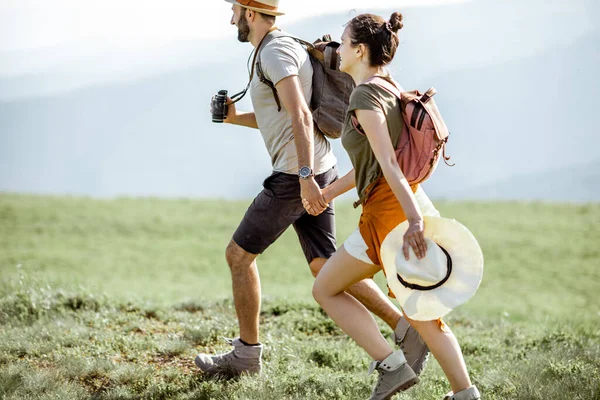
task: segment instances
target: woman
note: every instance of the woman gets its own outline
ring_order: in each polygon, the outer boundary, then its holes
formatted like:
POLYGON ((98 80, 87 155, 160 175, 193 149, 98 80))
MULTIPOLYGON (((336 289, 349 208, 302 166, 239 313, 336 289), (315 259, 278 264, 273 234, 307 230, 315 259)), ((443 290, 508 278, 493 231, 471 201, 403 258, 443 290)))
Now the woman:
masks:
MULTIPOLYGON (((363 305, 344 292, 347 288, 363 279, 371 277, 381 270, 379 248, 386 235, 401 222, 408 220, 409 227, 404 236, 403 255, 408 261, 410 245, 418 259, 423 258, 427 249, 423 233, 424 229, 423 218, 414 194, 419 187, 409 185, 398 165, 394 151, 402 130, 402 119, 397 98, 369 81, 378 76, 391 80, 384 67, 392 61, 399 42, 397 31, 402 28, 402 15, 394 12, 389 22, 376 15, 366 14, 356 16, 346 25, 338 51, 341 61, 341 70, 351 75, 357 85, 351 96, 341 142, 349 154, 354 170, 324 190, 324 197, 329 201, 356 186, 363 209, 358 228, 325 265, 316 278, 313 290, 314 297, 339 327, 354 339, 374 359, 369 371, 377 370, 379 378, 370 399, 388 399, 418 382, 418 377, 406 362, 402 351, 393 351, 381 333, 373 317, 363 305), (356 117, 364 134, 359 133, 351 121, 352 115, 356 117)), ((446 374, 453 391, 446 398, 450 399, 471 400, 479 399, 479 393, 471 384, 459 345, 454 335, 442 321, 414 321, 407 319, 420 334, 446 374)), ((305 203, 308 213, 319 213, 305 203)))

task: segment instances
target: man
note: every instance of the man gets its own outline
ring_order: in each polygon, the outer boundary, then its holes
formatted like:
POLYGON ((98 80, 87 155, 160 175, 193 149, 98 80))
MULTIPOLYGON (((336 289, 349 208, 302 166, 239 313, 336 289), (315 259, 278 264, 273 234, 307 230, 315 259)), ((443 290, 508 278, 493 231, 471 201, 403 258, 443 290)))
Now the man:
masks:
MULTIPOLYGON (((263 182, 264 188, 249 207, 226 250, 226 258, 231 270, 234 302, 240 329, 240 336, 229 343, 235 348, 228 353, 216 355, 198 354, 194 362, 205 374, 238 375, 242 373, 258 373, 261 368, 262 345, 259 341, 259 321, 261 290, 256 261, 257 256, 267 249, 290 225, 294 227, 313 276, 317 274, 330 256, 336 251, 334 209, 323 200, 320 189, 337 179, 336 159, 327 140, 319 133, 314 131, 312 117, 308 105, 312 92, 312 67, 306 50, 293 39, 284 37, 274 38, 261 46, 263 40, 275 27, 275 17, 284 14, 278 11, 278 0, 225 0, 233 4, 231 24, 238 27, 238 41, 251 43, 255 49, 260 46, 260 61, 262 72, 275 86, 282 107, 279 111, 272 89, 258 78, 255 67, 250 89, 254 112, 238 112, 234 104, 230 104, 224 122, 259 129, 271 158, 274 173, 263 182), (301 199, 306 200, 314 210, 325 210, 317 216, 306 214, 301 199)), ((381 291, 371 279, 358 282, 348 292, 389 325, 395 332, 396 343, 405 349, 407 359, 416 374, 422 370, 429 351, 414 329, 410 327, 399 311, 381 291)))

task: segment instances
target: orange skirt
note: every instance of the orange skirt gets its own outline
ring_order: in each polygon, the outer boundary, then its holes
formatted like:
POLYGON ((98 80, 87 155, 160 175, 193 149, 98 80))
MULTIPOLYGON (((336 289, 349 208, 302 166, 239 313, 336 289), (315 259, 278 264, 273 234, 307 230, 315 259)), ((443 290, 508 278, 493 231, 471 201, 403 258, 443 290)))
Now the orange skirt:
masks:
MULTIPOLYGON (((368 247, 366 254, 375 265, 382 265, 380 253, 382 243, 387 235, 397 226, 401 223, 407 220, 406 216, 394 193, 383 176, 371 185, 367 200, 363 204, 363 210, 359 222, 359 230, 363 239, 368 247)), ((445 324, 440 318, 436 321, 441 330, 445 331, 445 324)), ((388 296, 395 299, 395 296, 388 286, 388 296)), ((418 188, 418 184, 410 186, 414 194, 418 188)), ((383 267, 382 270, 385 274, 383 267)))
MULTIPOLYGON (((386 236, 398 225, 408 219, 391 188, 383 176, 368 188, 368 197, 363 206, 363 210, 359 222, 359 230, 368 247, 367 254, 372 262, 376 265, 381 265, 380 251, 381 245, 386 236)), ((418 189, 418 184, 411 186, 413 193, 418 189)))

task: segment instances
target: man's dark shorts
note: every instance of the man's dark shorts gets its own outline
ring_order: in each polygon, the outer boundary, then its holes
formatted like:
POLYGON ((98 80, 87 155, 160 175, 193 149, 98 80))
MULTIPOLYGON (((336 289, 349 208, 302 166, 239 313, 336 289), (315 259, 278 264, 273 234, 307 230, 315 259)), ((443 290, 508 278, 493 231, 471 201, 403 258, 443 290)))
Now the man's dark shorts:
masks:
MULTIPOLYGON (((253 254, 261 254, 282 235, 291 224, 296 231, 304 254, 309 263, 316 258, 330 258, 336 250, 334 209, 332 202, 322 214, 313 217, 307 213, 303 207, 300 195, 300 185, 298 176, 279 172, 275 172, 262 183, 264 188, 253 201, 233 236, 234 242, 247 252, 253 254)), ((333 168, 315 177, 320 187, 324 188, 336 180, 338 176, 337 167, 333 168)))

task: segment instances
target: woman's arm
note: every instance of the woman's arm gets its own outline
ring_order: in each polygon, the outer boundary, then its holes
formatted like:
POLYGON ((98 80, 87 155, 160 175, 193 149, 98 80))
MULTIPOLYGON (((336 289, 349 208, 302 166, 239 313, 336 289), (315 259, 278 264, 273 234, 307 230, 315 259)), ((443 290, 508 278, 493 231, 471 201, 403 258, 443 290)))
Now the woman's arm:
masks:
POLYGON ((403 249, 405 257, 408 261, 408 246, 412 247, 417 257, 420 259, 425 256, 426 248, 423 233, 424 228, 422 215, 412 191, 398 164, 394 148, 390 136, 385 116, 382 111, 362 110, 355 110, 356 116, 368 139, 375 156, 381 167, 383 174, 405 213, 409 223, 409 227, 404 237, 404 242, 403 249))
POLYGON ((334 199, 339 196, 347 192, 352 189, 356 187, 355 180, 355 170, 351 169, 349 172, 322 190, 323 195, 326 202, 329 203, 334 199))

